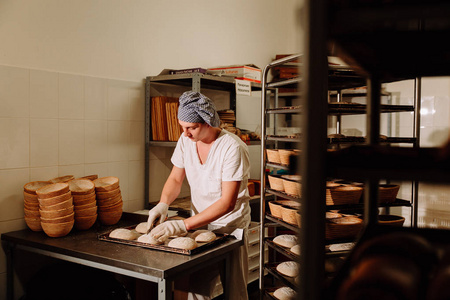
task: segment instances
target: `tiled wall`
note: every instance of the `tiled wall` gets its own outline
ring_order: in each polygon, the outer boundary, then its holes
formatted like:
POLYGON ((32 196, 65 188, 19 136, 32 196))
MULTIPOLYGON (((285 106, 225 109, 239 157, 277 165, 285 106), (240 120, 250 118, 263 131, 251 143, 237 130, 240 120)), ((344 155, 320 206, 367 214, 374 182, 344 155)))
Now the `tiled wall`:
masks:
MULTIPOLYGON (((134 211, 142 209, 144 205, 144 83, 98 78, 5 66, 0 66, 0 233, 27 228, 23 218, 23 185, 28 182, 38 180, 46 180, 59 176, 71 174, 77 177, 91 174, 119 177, 125 211, 134 211)), ((161 149, 150 152, 153 166, 152 178, 168 177, 168 168, 157 167, 161 162, 160 157, 166 157, 166 150, 161 149)), ((4 252, 0 250, 0 300, 5 298, 6 269, 4 252)), ((158 181, 152 182, 157 187, 158 181)))

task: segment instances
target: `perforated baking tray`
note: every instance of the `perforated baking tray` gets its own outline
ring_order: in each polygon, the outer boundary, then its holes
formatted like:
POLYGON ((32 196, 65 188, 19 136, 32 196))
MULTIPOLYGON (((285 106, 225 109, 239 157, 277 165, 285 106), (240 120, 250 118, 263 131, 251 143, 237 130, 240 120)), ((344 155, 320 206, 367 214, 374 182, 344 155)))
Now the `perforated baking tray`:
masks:
MULTIPOLYGON (((109 237, 110 232, 118 228, 114 228, 107 231, 98 235, 99 240, 127 245, 140 247, 149 249, 181 254, 186 255, 193 255, 214 247, 225 241, 230 238, 234 238, 235 237, 228 234, 224 234, 215 232, 217 238, 213 241, 208 243, 197 243, 198 247, 192 250, 187 250, 175 248, 167 246, 168 242, 172 239, 167 240, 164 245, 154 245, 140 242, 136 240, 125 240, 113 238, 109 237)), ((120 227, 125 229, 134 230, 138 224, 130 226, 120 227)), ((190 231, 187 236, 191 235, 196 231, 190 231)))

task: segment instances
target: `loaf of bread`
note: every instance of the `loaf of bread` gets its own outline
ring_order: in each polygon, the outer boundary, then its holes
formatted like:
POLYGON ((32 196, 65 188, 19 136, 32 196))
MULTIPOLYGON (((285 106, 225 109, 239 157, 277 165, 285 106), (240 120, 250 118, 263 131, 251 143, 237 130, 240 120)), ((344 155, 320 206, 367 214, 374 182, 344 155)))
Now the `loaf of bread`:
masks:
POLYGON ((123 228, 119 228, 114 230, 109 234, 109 237, 118 239, 129 240, 135 240, 139 235, 136 233, 128 229, 123 228))
POLYGON ((187 250, 192 250, 196 248, 197 246, 197 244, 194 239, 193 239, 189 237, 179 237, 170 241, 168 244, 169 247, 187 250))
POLYGON ((297 262, 293 261, 285 261, 287 262, 283 262, 277 265, 276 270, 281 274, 290 277, 295 277, 299 275, 300 267, 300 266, 297 262))
POLYGON ((300 255, 300 244, 297 244, 292 247, 290 249, 291 252, 297 255, 300 255))
POLYGON ((297 299, 297 293, 292 288, 288 287, 281 287, 274 291, 273 295, 276 299, 281 300, 292 300, 297 299))
POLYGON ((297 244, 298 244, 298 239, 296 235, 286 234, 282 234, 284 235, 279 235, 274 238, 273 241, 276 244, 283 247, 290 248, 297 244))
POLYGON ((138 224, 135 228, 135 230, 139 233, 146 234, 147 232, 147 222, 142 222, 138 224))
POLYGON ((145 244, 159 245, 164 243, 160 241, 159 240, 154 238, 149 234, 143 234, 145 235, 141 235, 137 240, 138 242, 147 243, 145 244))
POLYGON ((206 243, 214 241, 216 239, 216 235, 214 232, 207 230, 202 230, 202 229, 194 232, 191 236, 195 241, 199 243, 200 242, 206 243))

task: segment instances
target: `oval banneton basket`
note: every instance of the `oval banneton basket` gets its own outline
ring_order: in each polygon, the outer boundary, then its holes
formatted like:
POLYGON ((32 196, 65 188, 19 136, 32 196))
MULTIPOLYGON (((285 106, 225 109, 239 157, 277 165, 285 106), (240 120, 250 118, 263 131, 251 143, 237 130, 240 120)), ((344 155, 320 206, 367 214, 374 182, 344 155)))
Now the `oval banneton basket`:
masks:
POLYGON ((347 217, 335 218, 326 221, 325 228, 326 240, 340 239, 349 238, 353 238, 357 236, 363 227, 363 222, 360 218, 349 216, 345 216, 347 217))
POLYGON ((268 204, 269 204, 270 214, 275 217, 278 218, 282 219, 282 213, 281 211, 282 207, 283 206, 275 201, 269 201, 268 204))
POLYGON ((327 205, 335 205, 354 204, 358 203, 362 195, 363 191, 363 187, 353 186, 340 186, 328 189, 327 190, 327 205))
POLYGON ((289 166, 290 164, 290 157, 293 156, 299 155, 300 151, 295 149, 279 149, 278 152, 279 152, 280 160, 281 164, 289 166))
POLYGON ((299 210, 292 207, 283 205, 281 208, 281 213, 283 221, 289 224, 293 225, 298 226, 296 214, 298 211, 299 210))
POLYGON ((299 175, 284 175, 282 176, 284 191, 288 194, 297 197, 301 197, 301 185, 299 181, 301 180, 301 176, 299 175))
POLYGON ((266 149, 267 159, 268 162, 273 163, 280 164, 281 162, 279 153, 277 149, 266 149))
POLYGON ((268 177, 270 188, 277 191, 284 192, 284 189, 283 180, 281 177, 273 176, 274 175, 269 175, 268 177))
POLYGON ((379 187, 379 203, 391 203, 395 202, 398 193, 400 188, 400 185, 388 184, 381 184, 379 187))

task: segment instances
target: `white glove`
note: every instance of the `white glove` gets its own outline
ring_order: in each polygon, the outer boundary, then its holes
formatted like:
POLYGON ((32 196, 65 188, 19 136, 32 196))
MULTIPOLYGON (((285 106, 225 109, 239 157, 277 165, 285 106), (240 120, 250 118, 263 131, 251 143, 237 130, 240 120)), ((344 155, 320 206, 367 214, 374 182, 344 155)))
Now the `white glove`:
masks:
POLYGON ((147 223, 147 230, 148 232, 152 228, 155 221, 159 218, 159 219, 157 223, 160 224, 165 221, 165 220, 167 216, 169 205, 168 205, 164 203, 160 202, 153 208, 149 211, 149 215, 147 223))
POLYGON ((150 236, 160 241, 160 242, 164 242, 171 236, 175 236, 187 233, 187 230, 185 225, 184 220, 170 220, 172 221, 167 221, 157 226, 150 232, 150 236))

